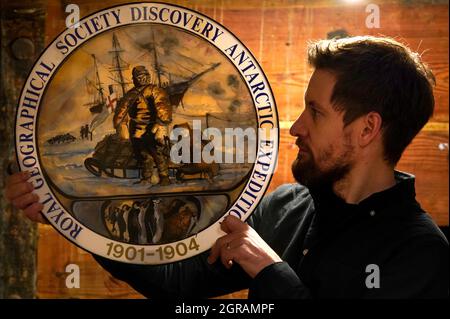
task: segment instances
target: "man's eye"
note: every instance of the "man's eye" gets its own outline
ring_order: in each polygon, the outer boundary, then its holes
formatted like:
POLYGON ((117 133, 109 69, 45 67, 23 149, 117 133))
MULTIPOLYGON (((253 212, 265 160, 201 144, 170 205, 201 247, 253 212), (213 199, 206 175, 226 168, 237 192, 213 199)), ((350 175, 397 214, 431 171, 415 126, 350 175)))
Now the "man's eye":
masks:
POLYGON ((311 110, 311 114, 313 118, 317 118, 315 117, 319 114, 318 113, 316 109, 311 107, 310 110, 311 110))

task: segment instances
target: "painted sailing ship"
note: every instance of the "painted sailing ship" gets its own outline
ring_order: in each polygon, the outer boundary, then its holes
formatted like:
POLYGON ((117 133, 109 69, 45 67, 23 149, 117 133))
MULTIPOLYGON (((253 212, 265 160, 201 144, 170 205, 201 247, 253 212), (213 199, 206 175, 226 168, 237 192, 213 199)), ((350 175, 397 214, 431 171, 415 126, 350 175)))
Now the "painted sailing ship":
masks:
MULTIPOLYGON (((92 55, 94 62, 94 81, 87 80, 88 87, 95 91, 92 102, 86 104, 94 117, 90 125, 91 132, 106 120, 109 114, 114 113, 115 106, 126 93, 130 83, 126 81, 123 71, 129 69, 129 64, 122 57, 123 50, 115 33, 113 33, 113 43, 111 52, 113 65, 109 69, 114 83, 109 85, 109 94, 106 98, 99 74, 96 57, 92 55)), ((134 157, 130 141, 121 139, 117 134, 108 134, 96 145, 93 156, 85 159, 84 164, 87 170, 96 176, 104 175, 117 178, 140 178, 141 165, 134 157)), ((153 56, 153 62, 151 66, 155 75, 153 84, 165 89, 168 95, 171 106, 175 109, 181 105, 184 109, 183 98, 188 89, 205 74, 212 71, 218 67, 221 63, 215 63, 206 67, 201 71, 179 81, 173 81, 173 75, 167 72, 164 67, 159 61, 155 46, 154 34, 152 34, 153 40, 152 44, 141 48, 150 52, 153 56), (170 80, 165 84, 162 80, 162 76, 170 80)), ((197 176, 211 181, 218 172, 218 164, 212 162, 210 165, 178 164, 171 163, 169 154, 171 145, 169 140, 166 140, 166 157, 169 164, 169 169, 178 180, 187 175, 197 176)))

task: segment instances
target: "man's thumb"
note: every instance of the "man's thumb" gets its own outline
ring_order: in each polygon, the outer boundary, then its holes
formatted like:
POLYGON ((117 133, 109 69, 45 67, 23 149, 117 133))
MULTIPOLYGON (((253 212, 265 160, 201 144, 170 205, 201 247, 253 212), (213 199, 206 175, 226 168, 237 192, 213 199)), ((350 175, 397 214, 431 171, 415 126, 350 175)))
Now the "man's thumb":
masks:
POLYGON ((221 225, 221 229, 225 232, 228 233, 242 231, 247 230, 248 226, 248 225, 238 218, 234 216, 230 215, 228 215, 224 220, 221 225))

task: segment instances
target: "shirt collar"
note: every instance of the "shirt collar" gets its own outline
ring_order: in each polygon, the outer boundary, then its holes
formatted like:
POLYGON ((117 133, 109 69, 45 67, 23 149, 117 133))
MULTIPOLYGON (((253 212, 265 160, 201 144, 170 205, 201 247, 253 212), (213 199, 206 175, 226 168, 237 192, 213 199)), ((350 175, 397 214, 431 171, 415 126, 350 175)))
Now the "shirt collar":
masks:
MULTIPOLYGON (((407 201, 414 201, 415 197, 415 179, 414 175, 398 171, 394 171, 394 175, 397 182, 393 187, 372 194, 358 204, 351 204, 347 203, 333 192, 331 186, 318 189, 310 189, 310 193, 313 199, 316 210, 320 215, 331 215, 332 219, 344 216, 354 215, 352 213, 367 213, 372 215, 384 212, 387 207, 407 201)), ((405 210, 394 210, 393 214, 401 214, 405 210)))

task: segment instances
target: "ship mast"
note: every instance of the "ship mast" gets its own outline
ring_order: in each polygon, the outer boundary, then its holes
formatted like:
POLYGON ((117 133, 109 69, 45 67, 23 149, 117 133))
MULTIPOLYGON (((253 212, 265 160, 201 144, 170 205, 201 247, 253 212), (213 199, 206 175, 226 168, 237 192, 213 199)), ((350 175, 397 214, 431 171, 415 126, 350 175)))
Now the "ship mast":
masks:
POLYGON ((156 48, 156 44, 154 32, 152 29, 153 52, 154 56, 154 69, 157 75, 157 82, 158 80, 157 86, 160 87, 161 87, 161 75, 162 71, 158 63, 157 56, 156 48))
POLYGON ((96 89, 99 94, 100 99, 99 102, 96 98, 94 101, 94 103, 99 103, 103 105, 105 102, 105 98, 103 94, 103 89, 101 85, 102 84, 100 80, 98 69, 96 56, 93 53, 92 56, 94 60, 95 79, 95 84, 94 84, 96 89))
POLYGON ((89 80, 89 78, 85 78, 86 82, 86 86, 89 95, 91 87, 95 89, 93 96, 94 97, 93 101, 83 105, 89 106, 91 113, 101 113, 105 104, 106 100, 104 94, 101 81, 100 80, 96 56, 94 54, 90 54, 94 61, 94 71, 95 75, 93 81, 89 80))
POLYGON ((117 36, 113 33, 113 43, 112 50, 108 52, 112 53, 112 67, 109 68, 110 72, 114 72, 115 79, 113 80, 120 85, 121 89, 121 96, 124 96, 127 90, 126 85, 128 84, 125 80, 122 71, 129 69, 129 64, 122 59, 120 55, 125 50, 121 49, 117 36))

